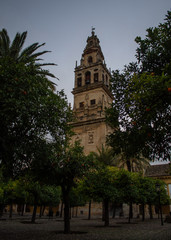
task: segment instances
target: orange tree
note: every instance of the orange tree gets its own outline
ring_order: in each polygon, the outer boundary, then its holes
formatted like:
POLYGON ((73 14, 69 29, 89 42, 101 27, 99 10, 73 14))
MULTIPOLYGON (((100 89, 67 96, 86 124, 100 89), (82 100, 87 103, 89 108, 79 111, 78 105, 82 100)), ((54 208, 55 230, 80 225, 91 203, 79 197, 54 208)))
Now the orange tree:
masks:
POLYGON ((55 92, 53 83, 48 79, 48 75, 54 77, 49 71, 42 68, 45 65, 51 65, 49 64, 41 64, 39 57, 48 51, 36 52, 42 45, 36 43, 28 47, 22 51, 22 48, 27 35, 26 31, 21 34, 17 33, 16 36, 11 44, 7 32, 3 29, 0 33, 0 117, 0 130, 1 134, 0 139, 0 166, 3 170, 3 175, 6 182, 10 178, 14 178, 21 173, 21 170, 28 168, 34 159, 39 159, 38 154, 41 154, 40 148, 42 141, 48 137, 56 141, 59 145, 63 144, 66 134, 70 127, 67 123, 71 120, 71 113, 65 96, 63 91, 55 92))
POLYGON ((158 184, 160 187, 160 194, 161 198, 160 201, 161 205, 166 205, 170 203, 169 197, 166 190, 166 184, 161 180, 144 177, 139 175, 137 178, 136 183, 139 190, 139 192, 138 203, 141 204, 142 208, 142 221, 144 221, 145 217, 145 212, 144 208, 147 203, 149 206, 149 212, 151 220, 153 218, 152 213, 152 205, 157 205, 158 207, 159 203, 158 194, 156 190, 156 185, 158 184))
POLYGON ((121 193, 121 199, 122 203, 125 203, 129 205, 129 215, 128 219, 129 223, 132 217, 133 217, 132 208, 132 204, 134 203, 138 203, 139 195, 139 189, 137 185, 137 178, 138 174, 137 173, 133 173, 128 171, 124 169, 121 169, 118 173, 118 182, 117 187, 120 189, 121 193))
POLYGON ((80 183, 81 188, 83 193, 84 194, 88 196, 94 200, 98 202, 103 202, 104 206, 104 224, 105 226, 109 226, 109 203, 112 202, 117 202, 117 203, 121 201, 120 195, 120 190, 117 186, 118 182, 117 173, 118 175, 118 170, 116 167, 112 167, 106 166, 106 168, 103 164, 103 166, 99 166, 98 165, 96 169, 91 169, 88 173, 80 183))
MULTIPOLYGON (((39 168, 39 174, 44 177, 43 181, 47 181, 53 184, 55 184, 61 187, 62 198, 64 205, 64 233, 70 233, 70 207, 72 204, 72 192, 73 188, 77 186, 78 180, 82 178, 87 172, 93 163, 93 159, 91 155, 85 156, 83 151, 83 147, 78 143, 80 142, 75 142, 74 146, 67 145, 67 147, 64 145, 60 145, 61 148, 59 152, 59 146, 55 143, 51 143, 51 149, 49 157, 48 155, 48 160, 45 164, 43 168, 39 168)), ((33 169, 37 169, 36 164, 33 169)))
POLYGON ((170 140, 171 136, 170 125, 171 102, 170 98, 171 90, 171 52, 170 48, 171 40, 171 13, 169 10, 163 23, 159 24, 157 27, 147 29, 147 34, 145 40, 138 36, 135 40, 138 46, 136 53, 137 62, 131 63, 124 68, 123 72, 115 71, 113 73, 111 81, 111 87, 114 97, 114 102, 110 109, 107 110, 107 122, 116 130, 110 137, 109 142, 111 146, 118 150, 123 151, 125 144, 123 140, 124 134, 129 142, 130 149, 125 150, 128 155, 135 155, 141 153, 154 159, 158 158, 169 159, 170 157, 170 140), (115 141, 119 136, 120 141, 115 141))

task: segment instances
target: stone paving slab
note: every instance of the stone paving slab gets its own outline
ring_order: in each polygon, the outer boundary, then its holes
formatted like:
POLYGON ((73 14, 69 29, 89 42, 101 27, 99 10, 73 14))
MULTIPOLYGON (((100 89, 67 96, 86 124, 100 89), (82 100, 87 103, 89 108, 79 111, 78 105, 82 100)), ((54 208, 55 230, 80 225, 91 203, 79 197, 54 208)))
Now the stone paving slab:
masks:
POLYGON ((73 233, 68 235, 63 233, 64 224, 63 220, 59 218, 49 219, 46 218, 42 219, 37 219, 35 224, 30 224, 30 218, 24 218, 18 217, 10 221, 7 217, 6 220, 0 220, 0 240, 171 240, 171 223, 164 223, 163 227, 161 224, 160 219, 152 219, 154 220, 146 219, 144 223, 139 219, 132 219, 132 221, 129 225, 128 219, 110 219, 110 227, 103 227, 104 224, 101 219, 94 219, 90 220, 78 218, 71 218, 71 230, 73 233))

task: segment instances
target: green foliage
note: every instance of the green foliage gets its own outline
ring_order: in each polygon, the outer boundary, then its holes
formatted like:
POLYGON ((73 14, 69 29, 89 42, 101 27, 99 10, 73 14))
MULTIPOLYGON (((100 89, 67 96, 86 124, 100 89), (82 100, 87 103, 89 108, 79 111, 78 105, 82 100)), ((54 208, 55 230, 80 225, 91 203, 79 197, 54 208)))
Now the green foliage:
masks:
POLYGON ((163 204, 169 204, 169 198, 166 189, 165 183, 161 180, 157 180, 146 177, 134 172, 130 172, 124 169, 119 169, 115 167, 105 167, 95 170, 91 171, 85 176, 83 180, 79 182, 79 187, 83 195, 86 195, 89 199, 93 199, 100 202, 106 200, 106 199, 113 202, 118 203, 124 203, 131 204, 129 203, 144 204, 149 204, 153 205, 158 204, 158 195, 156 189, 156 183, 160 184, 160 188, 161 202, 163 204))
POLYGON ((137 37, 135 40, 139 47, 138 47, 136 52, 137 52, 136 56, 139 63, 141 63, 141 68, 142 72, 153 72, 157 75, 161 75, 163 71, 165 72, 166 70, 170 72, 171 68, 171 47, 170 49, 171 43, 171 11, 168 11, 166 15, 165 21, 164 23, 160 23, 158 27, 153 28, 149 28, 146 30, 147 32, 146 38, 142 41, 141 37, 137 37))
POLYGON ((124 169, 123 169, 118 172, 117 185, 120 190, 121 200, 124 203, 130 204, 131 203, 138 203, 139 191, 136 180, 137 180, 138 173, 133 173, 128 171, 124 169))
POLYGON ((107 110, 107 120, 110 126, 115 129, 115 133, 112 134, 109 139, 109 143, 114 149, 123 151, 124 147, 123 139, 125 138, 130 149, 125 149, 124 152, 134 157, 139 153, 144 155, 153 159, 157 158, 170 159, 170 125, 171 103, 170 99, 171 87, 171 52, 170 48, 171 40, 171 34, 170 30, 171 20, 171 13, 169 10, 164 23, 155 28, 151 28, 147 29, 147 34, 145 39, 143 40, 139 36, 135 40, 139 46, 137 49, 137 62, 131 63, 125 67, 122 73, 117 70, 113 72, 111 83, 111 87, 114 98, 114 102, 111 109, 107 110), (119 141, 115 141, 118 137, 119 141))
MULTIPOLYGON (((37 43, 35 43, 22 50, 27 36, 27 32, 23 32, 22 34, 18 33, 16 35, 11 44, 11 42, 6 29, 2 29, 2 31, 0 31, 0 58, 3 59, 7 58, 10 59, 17 64, 18 63, 22 63, 25 65, 32 65, 36 66, 36 70, 37 74, 41 74, 41 75, 53 77, 55 78, 56 77, 47 70, 43 70, 41 67, 43 66, 54 65, 56 64, 50 63, 44 63, 42 64, 38 62, 43 59, 41 59, 38 57, 50 51, 35 52, 39 49, 39 48, 45 45, 45 43, 41 44, 37 43)), ((50 80, 49 83, 50 83, 52 87, 54 85, 50 80)))
POLYGON ((112 201, 116 201, 119 199, 120 193, 119 195, 119 190, 117 187, 117 181, 116 183, 118 169, 114 167, 102 167, 95 170, 95 169, 91 171, 85 176, 84 181, 81 182, 82 188, 83 193, 84 193, 91 198, 92 198, 96 201, 102 201, 106 199, 112 201))
POLYGON ((97 166, 99 164, 106 166, 114 166, 115 164, 114 160, 114 156, 113 149, 112 149, 107 146, 105 148, 102 144, 101 150, 100 148, 97 148, 97 154, 96 152, 92 152, 92 154, 97 162, 97 166))
POLYGON ((87 200, 80 190, 80 189, 79 187, 76 187, 72 188, 72 189, 70 193, 70 207, 80 206, 84 206, 86 204, 86 200, 87 200))
POLYGON ((155 179, 155 191, 156 189, 156 185, 159 185, 159 192, 157 194, 155 201, 156 204, 159 204, 159 198, 160 196, 160 201, 162 205, 170 205, 171 201, 170 197, 169 196, 167 191, 167 187, 165 183, 161 180, 157 179, 156 181, 155 179))
POLYGON ((34 181, 30 176, 25 176, 21 178, 16 180, 10 180, 6 183, 1 184, 0 191, 2 194, 0 199, 1 199, 0 203, 7 204, 13 203, 20 204, 24 204, 26 203, 32 205, 36 204, 41 205, 52 206, 56 206, 58 205, 60 201, 61 193, 60 187, 58 187, 51 185, 40 184, 38 181, 34 181))
POLYGON ((61 196, 61 188, 57 186, 49 185, 45 185, 41 186, 41 193, 39 203, 39 205, 54 206, 58 206, 60 202, 61 196))
POLYGON ((129 88, 126 90, 129 92, 129 96, 128 105, 131 104, 135 107, 131 109, 128 106, 129 110, 129 114, 132 120, 132 121, 136 123, 136 127, 140 133, 146 143, 149 143, 151 148, 156 150, 154 152, 150 152, 152 157, 164 157, 165 159, 169 159, 170 139, 170 108, 171 104, 170 97, 170 93, 168 89, 171 83, 169 76, 163 74, 160 76, 151 75, 147 74, 141 74, 141 76, 132 78, 129 88))
POLYGON ((52 157, 52 161, 51 174, 52 178, 56 179, 56 184, 60 185, 62 187, 71 189, 75 184, 77 180, 77 179, 82 178, 84 174, 88 171, 91 166, 92 162, 92 158, 91 155, 85 156, 83 149, 79 142, 75 142, 73 146, 68 146, 67 150, 66 148, 60 149, 63 151, 56 153, 59 155, 53 155, 52 157))
POLYGON ((57 92, 55 93, 52 87, 54 85, 46 78, 49 72, 42 69, 41 65, 37 64, 38 59, 37 57, 45 52, 34 54, 34 51, 41 46, 36 44, 30 48, 30 50, 24 50, 24 55, 20 58, 20 52, 26 36, 26 34, 22 35, 17 35, 16 39, 10 46, 10 42, 6 32, 2 31, 0 34, 0 103, 1 108, 0 117, 1 124, 0 129, 1 134, 0 139, 0 146, 1 150, 0 155, 0 163, 3 168, 4 175, 7 179, 16 177, 24 169, 30 166, 30 163, 39 158, 40 153, 40 147, 47 136, 59 146, 66 144, 67 141, 70 134, 70 127, 67 122, 71 121, 72 114, 67 102, 66 97, 63 91, 57 92), (14 48, 18 52, 13 51, 14 48))

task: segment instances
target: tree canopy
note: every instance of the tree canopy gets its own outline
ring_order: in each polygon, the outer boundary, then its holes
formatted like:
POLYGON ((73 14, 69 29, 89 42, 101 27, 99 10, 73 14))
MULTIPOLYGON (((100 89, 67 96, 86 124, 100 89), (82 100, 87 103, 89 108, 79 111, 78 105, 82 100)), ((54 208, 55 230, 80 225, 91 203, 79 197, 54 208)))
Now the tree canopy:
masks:
POLYGON ((22 170, 30 166, 29 164, 36 158, 40 160, 40 150, 43 141, 47 143, 48 142, 47 138, 49 137, 50 141, 54 141, 60 146, 64 144, 68 138, 67 134, 70 135, 70 127, 68 123, 71 119, 72 114, 65 95, 63 91, 55 92, 52 83, 46 76, 52 76, 48 70, 44 70, 39 62, 40 61, 39 56, 48 52, 46 51, 36 53, 35 51, 42 46, 37 43, 30 46, 21 52, 27 33, 25 32, 21 34, 17 33, 11 45, 6 29, 0 32, 0 109, 1 107, 0 116, 0 130, 1 134, 0 139, 0 162, 4 175, 7 179, 16 177, 20 172, 22 170))
POLYGON ((153 159, 161 158, 166 159, 170 159, 170 145, 171 133, 170 129, 171 101, 171 50, 171 13, 169 10, 164 22, 153 28, 148 28, 145 40, 140 37, 136 37, 135 41, 139 45, 136 51, 137 62, 130 63, 124 68, 123 73, 117 70, 113 71, 111 83, 111 87, 114 97, 114 102, 111 108, 107 110, 107 122, 117 131, 109 137, 110 144, 119 149, 123 148, 122 141, 118 141, 121 147, 114 143, 114 142, 118 136, 122 139, 122 135, 127 135, 126 139, 129 138, 129 145, 131 148, 126 152, 132 155, 142 154, 153 159))

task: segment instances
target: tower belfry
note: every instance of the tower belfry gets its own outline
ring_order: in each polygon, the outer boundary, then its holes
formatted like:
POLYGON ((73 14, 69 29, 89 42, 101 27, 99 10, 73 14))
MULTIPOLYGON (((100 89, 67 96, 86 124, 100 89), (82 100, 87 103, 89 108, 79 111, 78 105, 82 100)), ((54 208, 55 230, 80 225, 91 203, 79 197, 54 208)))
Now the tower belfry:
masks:
POLYGON ((109 88, 111 75, 109 70, 107 69, 102 51, 100 46, 100 42, 97 36, 95 35, 94 28, 92 28, 91 36, 88 36, 86 46, 81 56, 80 65, 77 66, 77 62, 76 61, 75 74, 75 82, 74 87, 72 92, 74 96, 74 105, 73 110, 75 114, 76 119, 74 123, 72 123, 73 129, 75 133, 72 140, 73 142, 76 140, 81 140, 81 144, 84 146, 84 150, 86 154, 92 151, 97 151, 97 147, 101 148, 102 144, 105 145, 106 139, 106 135, 110 132, 110 128, 106 125, 105 120, 105 108, 109 106, 112 102, 113 98, 109 88))

